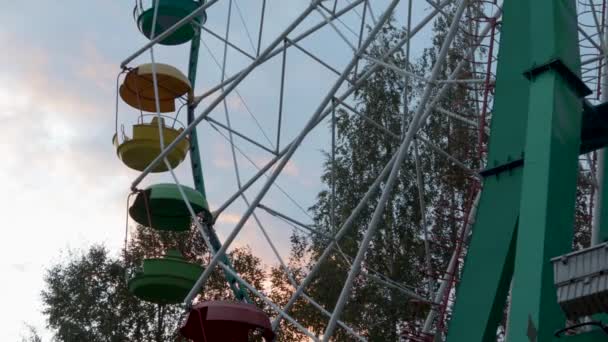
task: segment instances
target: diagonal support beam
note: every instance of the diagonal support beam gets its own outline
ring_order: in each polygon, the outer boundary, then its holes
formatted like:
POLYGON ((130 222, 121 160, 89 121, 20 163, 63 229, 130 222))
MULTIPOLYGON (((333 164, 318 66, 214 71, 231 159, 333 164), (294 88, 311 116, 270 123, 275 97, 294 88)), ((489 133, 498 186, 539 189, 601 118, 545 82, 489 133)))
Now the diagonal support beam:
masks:
MULTIPOLYGON (((503 309, 510 283, 512 273, 514 249, 520 198, 522 170, 520 167, 484 179, 482 192, 462 275, 456 294, 456 300, 447 335, 447 342, 472 341, 470 342, 495 341, 497 327, 502 318, 503 309)), ((529 0, 512 0, 504 3, 503 10, 503 23, 500 45, 501 62, 497 65, 497 80, 488 158, 487 168, 497 166, 521 157, 524 150, 528 105, 528 82, 522 74, 530 65, 526 38, 529 34, 528 25, 528 8, 529 0)))

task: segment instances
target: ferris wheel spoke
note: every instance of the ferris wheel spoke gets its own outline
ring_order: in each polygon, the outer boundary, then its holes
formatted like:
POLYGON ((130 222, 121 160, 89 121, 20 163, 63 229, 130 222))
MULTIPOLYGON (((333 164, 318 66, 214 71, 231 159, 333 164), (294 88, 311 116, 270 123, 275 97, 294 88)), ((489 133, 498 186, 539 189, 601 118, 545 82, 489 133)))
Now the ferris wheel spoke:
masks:
MULTIPOLYGON (((220 209, 216 210, 213 215, 217 219, 221 213, 235 200, 249 188, 260 176, 265 175, 269 177, 266 173, 274 164, 279 158, 276 154, 275 156, 276 160, 272 160, 263 167, 261 167, 237 145, 234 141, 230 141, 230 138, 220 131, 211 123, 211 127, 215 129, 231 146, 234 146, 235 150, 253 166, 258 171, 254 177, 243 186, 241 185, 235 194, 232 195, 229 200, 220 207, 220 209)), ((276 182, 272 185, 277 189, 291 202, 307 216, 312 219, 306 210, 293 197, 288 194, 278 182, 276 182)))
POLYGON ((394 139, 399 140, 401 139, 398 134, 395 133, 391 131, 387 128, 383 126, 359 111, 344 101, 343 100, 335 99, 336 102, 339 102, 339 104, 350 111, 363 119, 367 122, 369 123, 375 128, 385 133, 394 139))
POLYGON ((237 135, 239 137, 257 147, 271 154, 276 156, 277 152, 271 148, 265 146, 242 133, 239 132, 209 117, 206 117, 204 120, 208 121, 213 127, 220 127, 225 130, 231 134, 237 135))
MULTIPOLYGON (((231 125, 229 111, 226 99, 222 101, 227 126, 213 120, 215 124, 228 130, 229 134, 229 139, 233 156, 235 156, 233 138, 233 134, 235 134, 272 154, 275 154, 274 150, 264 147, 262 144, 255 142, 255 140, 235 131, 231 125)), ((221 65, 215 56, 205 43, 205 45, 209 52, 209 53, 217 65, 220 70, 222 82, 226 76, 226 67, 228 55, 228 47, 227 42, 229 41, 232 3, 234 3, 230 0, 229 4, 227 25, 225 31, 225 41, 223 55, 221 65)), ((252 112, 244 99, 239 92, 237 87, 234 90, 244 107, 255 123, 259 130, 266 139, 271 146, 272 143, 256 117, 252 112)), ((239 186, 240 188, 240 176, 237 163, 234 157, 235 169, 239 186)), ((211 122, 212 118, 208 117, 206 119, 211 122)))
MULTIPOLYGON (((377 20, 372 7, 371 2, 370 0, 366 0, 366 5, 368 9, 368 12, 372 21, 372 23, 374 26, 377 25, 377 20)), ((448 0, 450 1, 452 0, 448 0)))
MULTIPOLYGON (((299 286, 291 296, 288 302, 283 308, 284 312, 288 312, 305 289, 310 283, 320 269, 323 262, 327 259, 334 249, 336 242, 341 240, 353 226, 356 219, 364 208, 368 205, 369 200, 374 196, 383 180, 387 177, 391 169, 395 162, 396 156, 393 156, 376 179, 368 189, 363 197, 336 233, 334 237, 325 248, 323 252, 315 262, 313 266, 299 286)), ((281 318, 277 317, 272 323, 273 329, 276 330, 280 323, 281 318)))
MULTIPOLYGON (((434 10, 426 16, 404 37, 397 43, 386 53, 381 58, 376 60, 386 63, 386 60, 400 49, 405 45, 410 43, 411 39, 430 23, 435 17, 438 13, 438 10, 434 10)), ((380 66, 378 63, 372 63, 369 69, 365 70, 361 75, 356 77, 355 84, 359 85, 363 79, 364 81, 372 73, 376 71, 380 66)), ((442 7, 446 6, 453 0, 447 0, 442 3, 442 7)), ((339 98, 343 100, 348 96, 343 96, 339 98)), ((352 91, 345 92, 349 95, 352 91)))
POLYGON ((414 140, 414 155, 416 175, 416 183, 418 191, 419 205, 421 216, 420 223, 422 227, 424 240, 425 257, 428 281, 428 290, 429 294, 433 292, 434 284, 433 275, 434 275, 431 258, 431 250, 429 242, 430 234, 429 234, 426 210, 424 183, 422 173, 422 169, 418 149, 418 144, 417 140, 414 140))
MULTIPOLYGON (((401 96, 401 101, 403 102, 402 109, 403 114, 401 117, 401 132, 402 136, 405 133, 407 125, 407 115, 409 111, 408 99, 409 75, 403 75, 403 88, 401 96)), ((407 7, 407 12, 406 33, 409 35, 411 31, 412 20, 413 0, 408 0, 407 7)), ((410 71, 411 45, 409 41, 405 48, 405 71, 410 71)))
POLYGON ((436 10, 445 18, 450 18, 450 16, 444 11, 442 6, 440 6, 440 1, 438 0, 437 1, 431 0, 426 0, 424 1, 430 5, 430 6, 436 10))
MULTIPOLYGON (((465 117, 464 115, 455 113, 444 108, 439 106, 433 107, 436 111, 449 117, 455 119, 472 127, 477 128, 479 127, 478 122, 477 122, 465 117)), ((485 133, 489 135, 490 129, 486 127, 485 129, 485 133)))
MULTIPOLYGON (((367 6, 367 1, 369 0, 365 0, 365 4, 364 2, 362 13, 364 14, 359 14, 359 13, 355 8, 354 12, 356 15, 360 17, 359 31, 357 45, 357 50, 361 47, 366 20, 367 6)), ((358 73, 360 61, 358 61, 356 65, 354 70, 353 75, 357 75, 358 73)))
MULTIPOLYGON (((432 304, 432 301, 417 293, 415 289, 411 287, 393 280, 384 273, 379 271, 368 265, 364 265, 361 269, 360 274, 361 275, 370 279, 385 287, 396 289, 407 297, 426 303, 432 304)), ((332 248, 342 257, 348 267, 352 268, 354 257, 346 254, 342 249, 337 241, 332 248)))
POLYGON ((222 263, 216 264, 225 270, 224 271, 230 274, 242 285, 263 301, 268 305, 283 318, 287 320, 299 330, 303 333, 309 337, 314 341, 319 341, 317 337, 307 329, 303 326, 296 320, 279 307, 271 300, 252 285, 242 278, 235 272, 229 267, 222 263))
POLYGON ((253 61, 257 58, 256 57, 245 51, 241 48, 239 47, 235 44, 230 42, 216 33, 214 32, 210 29, 203 25, 199 27, 204 31, 211 35, 213 37, 226 44, 246 57, 253 61))
POLYGON ((256 48, 253 41, 250 31, 245 21, 241 10, 238 4, 238 0, 234 2, 240 21, 245 29, 246 35, 251 46, 253 53, 256 53, 256 48))
MULTIPOLYGON (((294 289, 298 287, 298 285, 293 274, 282 258, 271 238, 261 221, 255 213, 252 214, 257 225, 271 249, 283 271, 287 276, 289 281, 294 288, 294 289)), ((321 305, 312 298, 304 293, 301 295, 305 300, 326 316, 331 318, 331 313, 328 311, 321 305)), ((338 324, 354 337, 361 341, 366 341, 350 327, 340 320, 338 324)), ((248 206, 249 202, 243 194, 243 198, 248 206)), ((263 208, 260 203, 258 207, 263 208)), ((269 212, 268 208, 264 209, 269 212)), ((292 220, 293 223, 296 220, 292 220)))
POLYGON ((416 139, 422 142, 432 150, 436 152, 440 155, 444 157, 452 163, 457 166, 464 171, 470 176, 476 179, 480 178, 480 177, 477 171, 471 169, 462 162, 455 157, 451 155, 447 152, 423 137, 419 133, 416 135, 416 139))
MULTIPOLYGON (((439 101, 447 94, 447 92, 451 86, 451 83, 446 83, 438 90, 433 99, 430 103, 426 108, 421 120, 419 121, 412 121, 418 125, 422 125, 431 114, 433 109, 437 106, 439 101)), ((479 48, 484 36, 488 34, 493 24, 490 22, 488 22, 480 34, 480 38, 469 49, 468 53, 472 53, 479 48)), ((456 66, 450 75, 449 74, 448 80, 453 80, 457 79, 462 69, 468 62, 463 58, 456 66)), ((498 19, 502 14, 502 8, 499 7, 495 14, 491 18, 498 19)), ((420 107, 426 105, 426 101, 421 101, 420 107)), ((438 60, 435 65, 438 65, 438 63, 443 63, 438 60)))
POLYGON ((259 56, 262 41, 264 24, 266 11, 266 0, 262 0, 259 29, 258 34, 258 39, 256 53, 256 57, 259 56))
MULTIPOLYGON (((333 30, 342 40, 344 42, 350 47, 353 52, 356 52, 357 50, 353 44, 349 40, 334 23, 323 11, 324 10, 331 12, 323 6, 319 6, 322 8, 317 8, 316 11, 323 17, 324 21, 328 23, 329 25, 333 30)), ((341 23, 341 21, 338 17, 337 21, 341 23)), ((356 33, 354 33, 355 35, 356 37, 356 33)), ((352 31, 349 32, 353 33, 352 31)))
MULTIPOLYGON (((424 138, 418 133, 416 138, 428 146, 434 151, 445 157, 450 161, 456 165, 475 178, 479 177, 478 173, 468 167, 459 160, 428 140, 424 138)), ((385 127, 381 125, 367 116, 361 113, 349 105, 344 102, 340 102, 345 108, 349 109, 349 111, 357 115, 362 118, 368 122, 374 127, 382 131, 388 135, 392 138, 400 141, 401 139, 397 134, 390 131, 385 127)), ((467 123, 472 123, 477 127, 476 123, 475 123, 467 119, 467 123)))
MULTIPOLYGON (((299 287, 291 271, 284 261, 277 249, 266 229, 254 211, 252 215, 257 226, 262 233, 266 241, 272 250, 275 257, 279 262, 280 266, 287 276, 291 284, 295 288, 299 287)), ((312 298, 304 293, 301 295, 304 299, 322 313, 326 315, 327 317, 331 317, 331 313, 324 308, 317 302, 312 298)), ((361 341, 367 341, 358 334, 350 327, 343 322, 338 320, 338 324, 343 328, 350 334, 356 338, 361 341)), ((243 193, 242 196, 246 204, 249 205, 249 201, 243 193)))
MULTIPOLYGON (((334 237, 315 229, 310 225, 301 222, 266 206, 260 203, 258 207, 273 216, 280 218, 288 223, 299 227, 311 233, 319 236, 325 239, 329 243, 334 243, 331 247, 342 256, 348 265, 352 265, 353 257, 346 255, 339 246, 338 242, 334 237)), ((392 280, 384 274, 375 270, 367 265, 361 274, 374 280, 386 286, 397 289, 404 294, 409 297, 425 302, 429 301, 429 300, 419 295, 410 289, 392 280)), ((298 288, 297 284, 294 288, 298 288)))
MULTIPOLYGON (((237 88, 235 88, 234 91, 236 95, 243 105, 246 111, 254 121, 257 127, 266 139, 271 146, 272 144, 268 136, 256 117, 252 112, 247 104, 247 103, 237 88)), ((207 44, 202 40, 204 46, 220 71, 224 78, 226 74, 224 68, 221 66, 225 63, 220 63, 207 44)), ((230 128, 229 131, 232 130, 236 134, 247 140, 257 146, 265 150, 269 151, 273 154, 275 154, 279 151, 273 151, 269 148, 255 141, 255 139, 248 137, 236 132, 230 128)), ((215 123, 225 129, 229 129, 227 127, 217 121, 212 119, 208 116, 203 119, 213 123, 215 123)), ((224 84, 223 80, 221 83, 224 84)))
MULTIPOLYGON (((320 58, 315 55, 314 54, 297 43, 289 39, 285 40, 291 45, 299 50, 308 56, 322 66, 333 73, 338 76, 341 74, 338 70, 327 63, 320 58)), ((349 79, 346 80, 352 85, 353 81, 349 79)))
MULTIPOLYGON (((220 84, 216 85, 202 95, 195 97, 192 105, 197 106, 202 100, 238 79, 247 71, 249 67, 247 67, 242 70, 227 78, 222 82, 220 84)), ((291 45, 285 44, 275 49, 275 47, 279 44, 273 45, 273 49, 270 53, 262 55, 258 55, 257 62, 255 62, 256 66, 261 65, 280 54, 291 45)), ((293 42, 299 42, 325 26, 328 22, 322 21, 295 37, 296 38, 289 39, 293 42)), ((366 0, 355 0, 353 3, 339 11, 336 15, 337 18, 347 13, 366 0)), ((287 34, 286 34, 280 36, 281 41, 287 38, 287 34)))
POLYGON ((371 56, 364 54, 362 57, 365 59, 382 67, 396 72, 400 74, 405 77, 411 77, 429 84, 431 82, 426 78, 401 68, 391 63, 383 61, 371 56))

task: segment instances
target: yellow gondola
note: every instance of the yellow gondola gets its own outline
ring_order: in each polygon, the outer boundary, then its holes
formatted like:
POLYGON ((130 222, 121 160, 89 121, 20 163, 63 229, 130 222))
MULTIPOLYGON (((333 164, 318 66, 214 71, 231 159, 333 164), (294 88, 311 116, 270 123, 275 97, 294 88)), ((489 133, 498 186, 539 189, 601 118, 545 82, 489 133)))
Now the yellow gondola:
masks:
MULTIPOLYGON (((117 154, 124 164, 131 168, 142 172, 161 152, 160 145, 160 140, 158 124, 158 118, 154 117, 150 123, 138 123, 133 126, 133 134, 132 138, 128 137, 123 131, 121 140, 116 133, 113 138, 113 142, 117 150, 117 154)), ((167 156, 167 159, 172 168, 177 167, 184 159, 189 149, 189 141, 183 138, 167 156)), ((165 146, 169 145, 183 130, 183 128, 176 129, 165 125, 163 119, 161 119, 162 130, 165 146)), ((164 162, 160 162, 151 172, 163 172, 169 170, 164 162)))
MULTIPOLYGON (((157 111, 154 95, 153 78, 153 71, 152 64, 143 64, 129 71, 124 79, 119 91, 121 98, 129 105, 142 111, 153 112, 157 111)), ((162 113, 175 111, 175 100, 178 98, 191 91, 192 87, 187 77, 181 71, 176 68, 166 64, 156 63, 156 70, 158 86, 160 111, 162 113)))

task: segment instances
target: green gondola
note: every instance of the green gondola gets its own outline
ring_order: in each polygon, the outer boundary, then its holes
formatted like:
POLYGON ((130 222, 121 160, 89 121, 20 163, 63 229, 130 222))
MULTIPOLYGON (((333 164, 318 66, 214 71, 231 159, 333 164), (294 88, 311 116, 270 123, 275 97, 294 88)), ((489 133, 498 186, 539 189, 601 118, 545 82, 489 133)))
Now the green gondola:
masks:
MULTIPOLYGON (((159 5, 156 24, 155 36, 157 36, 190 14, 205 2, 201 2, 190 0, 160 0, 159 5)), ((163 45, 179 45, 190 41, 194 36, 198 27, 206 22, 206 15, 203 11, 200 15, 195 17, 190 23, 185 24, 160 42, 159 43, 163 45)), ((150 38, 152 33, 152 26, 155 8, 153 4, 150 8, 143 10, 136 6, 135 14, 138 26, 140 30, 146 37, 150 38)))
POLYGON ((182 302, 203 271, 203 267, 199 265, 187 262, 179 251, 175 250, 168 250, 163 258, 157 258, 145 259, 143 262, 143 267, 134 274, 128 281, 128 288, 130 292, 140 299, 146 301, 161 304, 174 304, 182 302))
MULTIPOLYGON (((191 215, 182 197, 176 184, 157 184, 149 187, 138 194, 133 204, 129 209, 129 215, 133 220, 142 225, 155 229, 165 231, 187 231, 191 226, 191 215)), ((195 214, 203 213, 208 214, 209 212, 207 202, 200 192, 185 186, 181 186, 195 214)))

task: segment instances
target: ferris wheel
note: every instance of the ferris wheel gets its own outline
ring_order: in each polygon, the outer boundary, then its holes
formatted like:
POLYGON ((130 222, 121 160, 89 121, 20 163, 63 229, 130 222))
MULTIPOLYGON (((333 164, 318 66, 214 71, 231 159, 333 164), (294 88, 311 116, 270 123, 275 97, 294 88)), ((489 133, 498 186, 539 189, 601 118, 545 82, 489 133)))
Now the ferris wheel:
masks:
MULTIPOLYGON (((505 170, 484 167, 490 148, 490 126, 496 92, 499 44, 503 25, 503 13, 512 20, 514 8, 505 14, 501 0, 385 0, 317 0, 300 2, 217 0, 136 0, 132 15, 138 29, 149 41, 123 62, 117 82, 116 125, 113 140, 117 155, 127 167, 141 172, 131 185, 130 219, 147 228, 159 231, 186 232, 194 225, 214 255, 206 266, 189 262, 176 250, 167 250, 163 256, 147 259, 129 277, 128 288, 137 298, 154 303, 183 304, 190 312, 181 329, 182 335, 195 341, 246 340, 250 330, 258 330, 267 341, 272 341, 286 323, 314 341, 329 341, 338 328, 355 340, 366 341, 365 332, 352 327, 340 318, 359 276, 367 276, 425 306, 426 320, 419 326, 404 328, 400 338, 410 341, 428 341, 445 333, 459 273, 481 196, 482 180, 505 170), (264 201, 273 189, 278 189, 290 205, 305 207, 292 197, 294 191, 284 179, 294 157, 310 139, 329 153, 330 163, 334 161, 336 144, 335 112, 339 109, 369 121, 374 128, 400 143, 389 162, 381 169, 348 218, 334 228, 326 247, 298 281, 277 249, 277 239, 258 216, 263 211, 313 235, 320 232, 283 211, 279 200, 273 208, 264 201), (405 160, 415 160, 419 174, 418 143, 472 178, 457 224, 458 235, 446 269, 434 270, 430 260, 434 243, 428 231, 423 177, 416 179, 420 200, 416 205, 423 214, 420 224, 426 259, 427 289, 412 288, 364 266, 366 256, 398 177, 405 160), (234 244, 247 239, 242 232, 249 219, 254 219, 261 235, 289 281, 292 292, 285 306, 274 302, 262 289, 256 288, 236 273, 226 253, 234 244), (406 85, 415 81, 422 85, 414 109, 402 108, 402 136, 357 112, 355 95, 372 75, 384 69, 398 74, 406 85), (340 293, 333 309, 329 311, 305 292, 327 259, 340 252, 339 242, 356 226, 359 215, 371 205, 373 214, 363 229, 355 255, 343 255, 350 267, 344 284, 334 284, 340 293), (468 125, 479 134, 472 147, 483 170, 474 168, 441 148, 439 142, 420 134, 421 129, 434 114, 468 125), (206 152, 200 132, 206 125, 224 137, 236 186, 222 198, 210 198, 205 185, 210 182, 206 152), (417 52, 430 45, 430 33, 437 17, 447 20, 446 34, 426 76, 409 67, 417 52), (230 302, 194 302, 215 268, 221 269, 235 300, 230 302), (327 319, 325 332, 316 335, 289 313, 298 300, 303 300, 327 319), (454 84, 464 85, 472 95, 467 97, 475 111, 470 117, 441 106, 441 100, 454 84), (381 56, 373 56, 369 50, 389 23, 403 28, 405 33, 381 56), (236 202, 244 209, 224 238, 220 240, 214 226, 236 202), (451 47, 459 33, 468 38, 465 55, 450 67, 448 78, 442 77, 451 47), (149 173, 167 173, 172 181, 138 188, 149 173), (170 55, 169 48, 182 54, 187 71, 160 59, 170 55), (189 159, 192 179, 180 178, 177 171, 189 159), (246 119, 232 115, 231 99, 246 112, 246 119), (254 305, 250 294, 257 296, 273 313, 269 314, 254 305), (392 56, 405 53, 406 68, 391 63, 392 56), (254 167, 248 179, 239 160, 249 160, 254 167), (201 81, 214 68, 218 81, 201 81), (305 69, 322 71, 322 76, 312 78, 305 69), (242 88, 261 82, 255 93, 242 88), (251 150, 264 154, 262 159, 247 155, 251 150), (137 58, 147 59, 145 63, 132 65, 137 58), (275 114, 254 115, 257 110, 271 112, 275 114), (298 63, 289 62, 294 54, 298 63), (183 185, 192 181, 194 188, 183 185), (214 208, 209 203, 222 203, 214 208)), ((578 4, 579 25, 583 71, 582 79, 587 86, 601 90, 605 4, 595 0, 578 4)), ((598 147, 588 147, 580 162, 593 176, 597 166, 588 153, 598 147)), ((315 158, 323 164, 323 154, 317 153, 315 158)))

